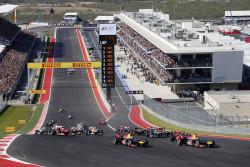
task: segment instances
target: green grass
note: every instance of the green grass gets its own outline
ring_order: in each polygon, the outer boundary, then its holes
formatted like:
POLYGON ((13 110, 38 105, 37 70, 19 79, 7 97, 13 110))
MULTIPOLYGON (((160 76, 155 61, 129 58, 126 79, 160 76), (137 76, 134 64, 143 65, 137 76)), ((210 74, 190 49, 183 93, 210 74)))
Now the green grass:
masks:
POLYGON ((31 130, 35 125, 39 118, 41 114, 43 106, 41 105, 26 105, 24 106, 8 106, 5 110, 0 116, 0 138, 9 134, 11 134, 6 132, 5 133, 5 128, 8 127, 15 127, 16 129, 15 133, 19 133, 21 134, 26 133, 31 130), (18 120, 26 120, 26 124, 20 124, 19 125, 18 120))
POLYGON ((34 126, 35 126, 39 119, 43 109, 43 105, 31 105, 36 107, 36 108, 32 113, 32 114, 26 125, 21 128, 18 132, 18 133, 23 134, 27 133, 32 130, 34 126))
POLYGON ((153 115, 149 112, 143 108, 142 111, 143 111, 143 115, 144 119, 150 123, 160 127, 163 127, 169 130, 174 131, 179 130, 184 131, 188 133, 194 133, 202 135, 219 135, 228 136, 245 137, 250 137, 250 135, 246 135, 230 134, 231 135, 223 134, 214 133, 199 131, 191 129, 184 128, 176 126, 160 119, 153 115))

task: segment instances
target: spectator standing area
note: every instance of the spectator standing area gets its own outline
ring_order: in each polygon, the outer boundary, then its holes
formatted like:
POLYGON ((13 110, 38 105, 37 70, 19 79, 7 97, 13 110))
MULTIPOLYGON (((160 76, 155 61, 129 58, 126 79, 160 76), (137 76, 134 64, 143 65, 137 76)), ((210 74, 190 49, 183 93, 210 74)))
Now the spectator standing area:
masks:
MULTIPOLYGON (((166 86, 164 86, 154 81, 150 78, 154 76, 149 72, 150 70, 145 67, 140 61, 139 63, 139 59, 136 59, 131 56, 130 57, 126 54, 131 54, 126 52, 125 52, 123 48, 122 48, 118 47, 116 47, 116 53, 117 57, 116 64, 117 68, 116 69, 117 73, 121 80, 124 80, 126 85, 129 87, 126 89, 134 90, 143 90, 145 95, 151 98, 173 99, 179 99, 179 97, 171 91, 170 87, 166 86)), ((141 99, 140 95, 133 95, 137 98, 141 99)))

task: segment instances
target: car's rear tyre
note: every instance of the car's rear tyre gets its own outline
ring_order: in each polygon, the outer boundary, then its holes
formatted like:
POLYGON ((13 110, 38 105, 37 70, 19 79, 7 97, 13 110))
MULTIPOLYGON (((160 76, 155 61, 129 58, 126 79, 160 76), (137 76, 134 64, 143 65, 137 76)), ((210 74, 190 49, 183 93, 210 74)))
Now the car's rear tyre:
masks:
POLYGON ((178 145, 181 146, 182 146, 183 143, 182 140, 178 139, 177 142, 178 145))
POLYGON ((102 135, 103 137, 103 133, 104 133, 102 129, 100 132, 101 137, 102 135))
POLYGON ((132 142, 129 138, 126 143, 129 147, 132 143, 132 142))
POLYGON ((194 145, 194 146, 198 148, 200 144, 198 140, 197 140, 194 145))
POLYGON ((175 136, 171 136, 170 139, 171 142, 174 142, 176 140, 175 136))
POLYGON ((140 144, 136 143, 135 142, 134 147, 139 147, 139 145, 140 144))

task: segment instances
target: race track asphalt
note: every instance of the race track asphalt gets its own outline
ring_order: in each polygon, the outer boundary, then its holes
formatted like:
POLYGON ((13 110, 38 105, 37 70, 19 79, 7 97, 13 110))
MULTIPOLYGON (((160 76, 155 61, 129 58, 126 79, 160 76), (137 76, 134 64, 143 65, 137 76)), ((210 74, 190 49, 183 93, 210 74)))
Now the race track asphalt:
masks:
MULTIPOLYGON (((17 138, 11 145, 7 151, 9 155, 24 161, 30 162, 44 166, 55 167, 80 167, 85 166, 92 167, 121 167, 125 166, 148 167, 154 166, 163 167, 169 166, 177 167, 181 166, 190 167, 230 167, 228 166, 246 167, 250 165, 250 143, 244 141, 216 139, 221 148, 215 149, 198 149, 190 147, 181 147, 169 142, 168 139, 148 139, 153 148, 131 148, 123 146, 113 146, 112 141, 114 133, 111 129, 106 127, 101 127, 104 131, 104 136, 83 136, 67 137, 34 135, 23 135, 17 138)), ((97 125, 99 119, 103 117, 93 95, 89 82, 86 70, 76 70, 72 75, 68 75, 66 70, 54 70, 51 99, 48 114, 46 120, 55 119, 66 126, 70 126, 82 121, 92 125, 97 125), (65 109, 65 113, 58 113, 55 111, 60 105, 65 109), (66 119, 67 113, 71 113, 73 117, 72 121, 66 119)), ((55 61, 82 61, 82 56, 75 29, 58 29, 57 34, 57 40, 55 57, 55 61)), ((126 96, 122 86, 113 92, 114 101, 115 105, 118 109, 116 114, 110 119, 110 124, 115 127, 122 125, 132 126, 128 119, 128 102, 131 100, 126 96), (124 98, 122 103, 120 96, 124 98)), ((117 77, 118 85, 120 82, 117 77)))

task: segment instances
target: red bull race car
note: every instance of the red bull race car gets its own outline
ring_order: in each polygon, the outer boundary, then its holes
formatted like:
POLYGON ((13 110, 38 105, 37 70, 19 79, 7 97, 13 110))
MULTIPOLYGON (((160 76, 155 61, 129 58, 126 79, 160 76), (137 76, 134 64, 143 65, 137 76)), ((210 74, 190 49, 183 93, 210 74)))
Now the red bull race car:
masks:
POLYGON ((195 147, 200 148, 219 148, 219 145, 216 144, 215 141, 204 137, 198 137, 198 135, 194 134, 189 134, 180 136, 175 140, 177 140, 177 144, 181 146, 183 145, 195 147))
POLYGON ((115 137, 113 141, 113 144, 118 145, 122 145, 132 147, 140 147, 147 148, 152 146, 148 144, 150 143, 145 139, 141 139, 137 138, 131 133, 127 133, 123 134, 121 133, 117 133, 116 132, 115 137))

